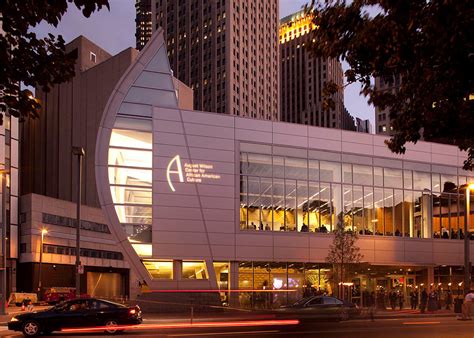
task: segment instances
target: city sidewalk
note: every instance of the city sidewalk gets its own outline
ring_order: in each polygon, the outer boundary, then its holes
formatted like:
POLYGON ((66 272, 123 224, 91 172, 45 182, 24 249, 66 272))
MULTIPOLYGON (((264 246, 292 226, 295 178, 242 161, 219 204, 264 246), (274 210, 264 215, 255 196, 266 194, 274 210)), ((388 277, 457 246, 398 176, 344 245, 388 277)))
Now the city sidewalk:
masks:
MULTIPOLYGON (((395 318, 406 318, 429 317, 453 317, 462 315, 460 314, 456 314, 453 309, 449 310, 443 309, 436 311, 432 312, 426 311, 423 314, 419 309, 413 310, 409 309, 397 310, 385 309, 387 310, 377 310, 374 315, 374 318, 384 319, 395 318)), ((363 317, 368 317, 363 311, 363 317)))

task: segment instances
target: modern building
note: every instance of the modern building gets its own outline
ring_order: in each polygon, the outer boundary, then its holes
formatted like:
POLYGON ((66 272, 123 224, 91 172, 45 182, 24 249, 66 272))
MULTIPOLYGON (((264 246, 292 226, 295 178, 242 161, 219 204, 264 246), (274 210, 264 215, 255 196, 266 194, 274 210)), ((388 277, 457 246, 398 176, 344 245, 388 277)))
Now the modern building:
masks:
MULTIPOLYGON (((19 132, 18 119, 10 115, 7 109, 3 116, 3 122, 0 129, 0 214, 2 237, 3 239, 0 248, 5 243, 5 258, 6 266, 3 266, 3 254, 2 257, 2 269, 1 274, 6 273, 6 285, 7 297, 12 292, 16 291, 17 270, 18 256, 18 243, 19 233, 18 229, 19 181, 19 132)), ((3 94, 0 90, 0 96, 3 94)))
POLYGON ((136 31, 135 35, 136 39, 136 49, 141 50, 145 46, 147 41, 151 38, 152 32, 152 19, 151 6, 152 0, 136 0, 135 6, 136 10, 136 17, 135 21, 136 25, 136 31))
POLYGON ((194 90, 194 107, 199 110, 270 120, 279 120, 279 68, 278 45, 279 1, 275 0, 268 1, 256 0, 241 1, 235 0, 176 1, 172 0, 152 0, 151 9, 152 13, 153 31, 163 26, 167 47, 167 51, 173 73, 178 79, 194 90))
POLYGON ((344 106, 343 75, 341 62, 334 58, 323 58, 314 56, 309 48, 314 41, 311 32, 316 29, 313 15, 307 14, 303 10, 281 19, 279 32, 280 64, 281 69, 280 82, 280 90, 281 94, 280 101, 281 117, 282 121, 323 127, 353 130, 351 124, 346 121, 351 118, 344 106), (324 86, 329 83, 334 83, 340 89, 332 96, 334 107, 325 107, 323 94, 324 86))
MULTIPOLYGON (((349 278, 354 284, 354 301, 365 291, 400 290, 406 293, 424 287, 452 288, 463 279, 463 223, 470 216, 473 232, 474 214, 466 215, 464 193, 466 183, 474 180, 474 173, 461 170, 465 154, 453 146, 424 142, 409 144, 404 155, 393 154, 386 147, 383 136, 180 109, 175 95, 163 32, 158 31, 113 90, 100 123, 95 163, 99 199, 110 231, 130 268, 131 295, 140 293, 138 281, 145 281, 153 292, 141 294, 141 299, 187 296, 190 290, 201 290, 200 294, 216 294, 205 290, 219 290, 224 300, 239 306, 262 305, 258 290, 276 290, 269 301, 273 307, 302 297, 304 284, 331 291, 331 267, 325 263, 337 218, 343 217, 346 228, 360 234, 357 243, 363 255, 363 264, 358 265, 349 278), (183 292, 163 292, 176 289, 183 292)), ((471 241, 471 259, 474 260, 474 241, 471 241)))
MULTIPOLYGON (((101 294, 101 283, 115 283, 112 290, 116 297, 128 295, 128 268, 128 264, 117 250, 116 238, 111 236, 101 212, 96 186, 95 165, 95 154, 99 124, 108 99, 117 83, 139 54, 137 50, 129 48, 113 56, 83 36, 79 36, 66 46, 66 52, 76 55, 76 76, 68 82, 55 86, 47 93, 40 89, 36 89, 36 97, 41 101, 42 109, 39 119, 29 119, 21 124, 21 222, 19 291, 36 291, 39 283, 41 238, 44 237, 42 266, 44 270, 42 277, 42 287, 74 287, 75 239, 75 206, 78 186, 77 181, 78 174, 77 157, 72 156, 72 146, 79 146, 85 148, 85 157, 83 161, 82 198, 83 209, 82 214, 81 259, 85 267, 81 292, 110 297, 109 293, 101 294), (95 275, 101 273, 100 283, 96 284, 95 275), (49 232, 45 236, 41 236, 43 228, 49 232)), ((176 79, 172 78, 176 96, 182 109, 192 109, 193 97, 192 90, 176 79)), ((18 126, 14 125, 16 134, 7 132, 18 140, 18 126)), ((18 180, 17 169, 12 170, 12 178, 18 180)), ((11 223, 17 225, 17 209, 11 223)), ((143 83, 146 87, 150 80, 145 78, 143 83)), ((16 148, 11 147, 12 152, 19 150, 16 142, 16 148)), ((13 192, 18 196, 18 184, 13 192)), ((18 159, 11 164, 18 167, 18 159)), ((16 236, 16 227, 10 236, 16 236)))
POLYGON ((364 120, 357 117, 356 118, 356 131, 366 133, 372 133, 372 126, 369 119, 366 119, 364 120))

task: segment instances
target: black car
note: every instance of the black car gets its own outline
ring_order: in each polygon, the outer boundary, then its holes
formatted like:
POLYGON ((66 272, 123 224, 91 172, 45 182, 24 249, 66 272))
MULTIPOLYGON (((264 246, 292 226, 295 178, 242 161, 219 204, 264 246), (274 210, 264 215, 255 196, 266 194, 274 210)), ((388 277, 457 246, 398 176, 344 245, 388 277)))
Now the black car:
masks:
POLYGON ((54 331, 71 328, 103 328, 106 333, 113 334, 123 331, 123 327, 116 328, 117 326, 139 324, 142 322, 141 309, 137 306, 130 307, 104 300, 92 298, 82 298, 68 301, 59 304, 53 307, 43 311, 27 313, 15 316, 8 323, 8 329, 15 331, 22 331, 25 336, 36 336, 42 334, 49 334, 54 331))
POLYGON ((337 320, 337 321, 350 319, 356 317, 360 314, 360 309, 355 304, 341 300, 335 297, 327 296, 311 296, 300 300, 292 305, 283 307, 277 310, 277 313, 287 317, 293 317, 302 320, 308 319, 315 320, 337 320))

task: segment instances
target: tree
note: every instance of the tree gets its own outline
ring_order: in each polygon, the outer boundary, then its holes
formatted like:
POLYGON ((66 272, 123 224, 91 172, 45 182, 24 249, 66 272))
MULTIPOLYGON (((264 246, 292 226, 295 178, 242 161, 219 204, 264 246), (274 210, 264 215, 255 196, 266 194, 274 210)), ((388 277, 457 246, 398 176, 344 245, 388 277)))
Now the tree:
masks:
POLYGON ((44 38, 39 38, 29 29, 44 21, 56 27, 67 10, 69 3, 73 3, 81 11, 85 17, 89 17, 94 11, 99 10, 104 6, 110 10, 108 0, 37 0, 33 1, 1 0, 0 6, 0 126, 3 122, 3 116, 8 106, 9 114, 22 119, 38 117, 41 105, 28 89, 21 89, 21 85, 36 87, 40 87, 45 91, 49 91, 50 86, 67 81, 74 76, 74 57, 65 53, 65 43, 61 35, 56 37, 51 34, 44 38))
POLYGON ((333 276, 334 286, 338 285, 338 282, 345 282, 346 274, 349 266, 360 262, 363 256, 360 252, 360 248, 355 245, 358 238, 356 233, 351 230, 346 230, 343 213, 338 214, 338 221, 335 229, 333 242, 330 246, 328 254, 326 258, 326 262, 333 264, 333 276))
POLYGON ((465 170, 472 170, 474 165, 474 38, 474 2, 470 0, 406 0, 398 1, 376 0, 322 0, 317 2, 313 0, 305 9, 314 13, 314 22, 317 27, 312 33, 312 44, 308 46, 317 56, 339 58, 348 62, 349 68, 345 74, 348 83, 360 81, 362 85, 361 93, 369 98, 369 102, 382 109, 389 109, 394 133, 386 143, 393 152, 404 154, 406 141, 415 143, 421 139, 454 144, 468 153, 464 166, 465 170), (373 77, 379 77, 391 86, 400 80, 395 90, 388 89, 378 90, 373 86, 373 77))

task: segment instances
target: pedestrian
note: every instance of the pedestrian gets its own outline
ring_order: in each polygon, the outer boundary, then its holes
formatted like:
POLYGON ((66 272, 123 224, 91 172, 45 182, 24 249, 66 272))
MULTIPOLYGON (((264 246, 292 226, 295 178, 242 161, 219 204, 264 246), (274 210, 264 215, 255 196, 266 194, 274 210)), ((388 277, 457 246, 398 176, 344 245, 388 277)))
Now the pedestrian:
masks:
POLYGON ((404 302, 404 296, 403 292, 399 291, 398 294, 398 301, 400 310, 404 309, 403 308, 404 302))
POLYGON ((374 291, 372 291, 368 297, 368 304, 369 316, 372 322, 373 322, 375 317, 376 303, 376 296, 374 291))
POLYGON ((474 312, 474 290, 470 290, 466 295, 464 299, 464 302, 462 306, 462 316, 461 320, 472 320, 471 315, 472 312, 474 312))
POLYGON ((451 304, 452 306, 453 300, 452 293, 450 289, 448 289, 446 293, 446 310, 450 310, 451 308, 451 304))
POLYGON ((418 301, 418 296, 416 291, 411 291, 410 294, 410 302, 411 308, 412 310, 416 310, 418 301))
POLYGON ((394 292, 396 291, 391 291, 389 295, 390 304, 393 311, 394 310, 396 309, 397 299, 398 298, 396 293, 394 292))
POLYGON ((430 293, 428 299, 428 311, 433 312, 437 311, 438 309, 438 296, 437 291, 433 289, 430 293))
POLYGON ((421 294, 421 298, 420 307, 421 313, 424 313, 428 302, 428 294, 426 290, 426 288, 424 288, 421 294))

